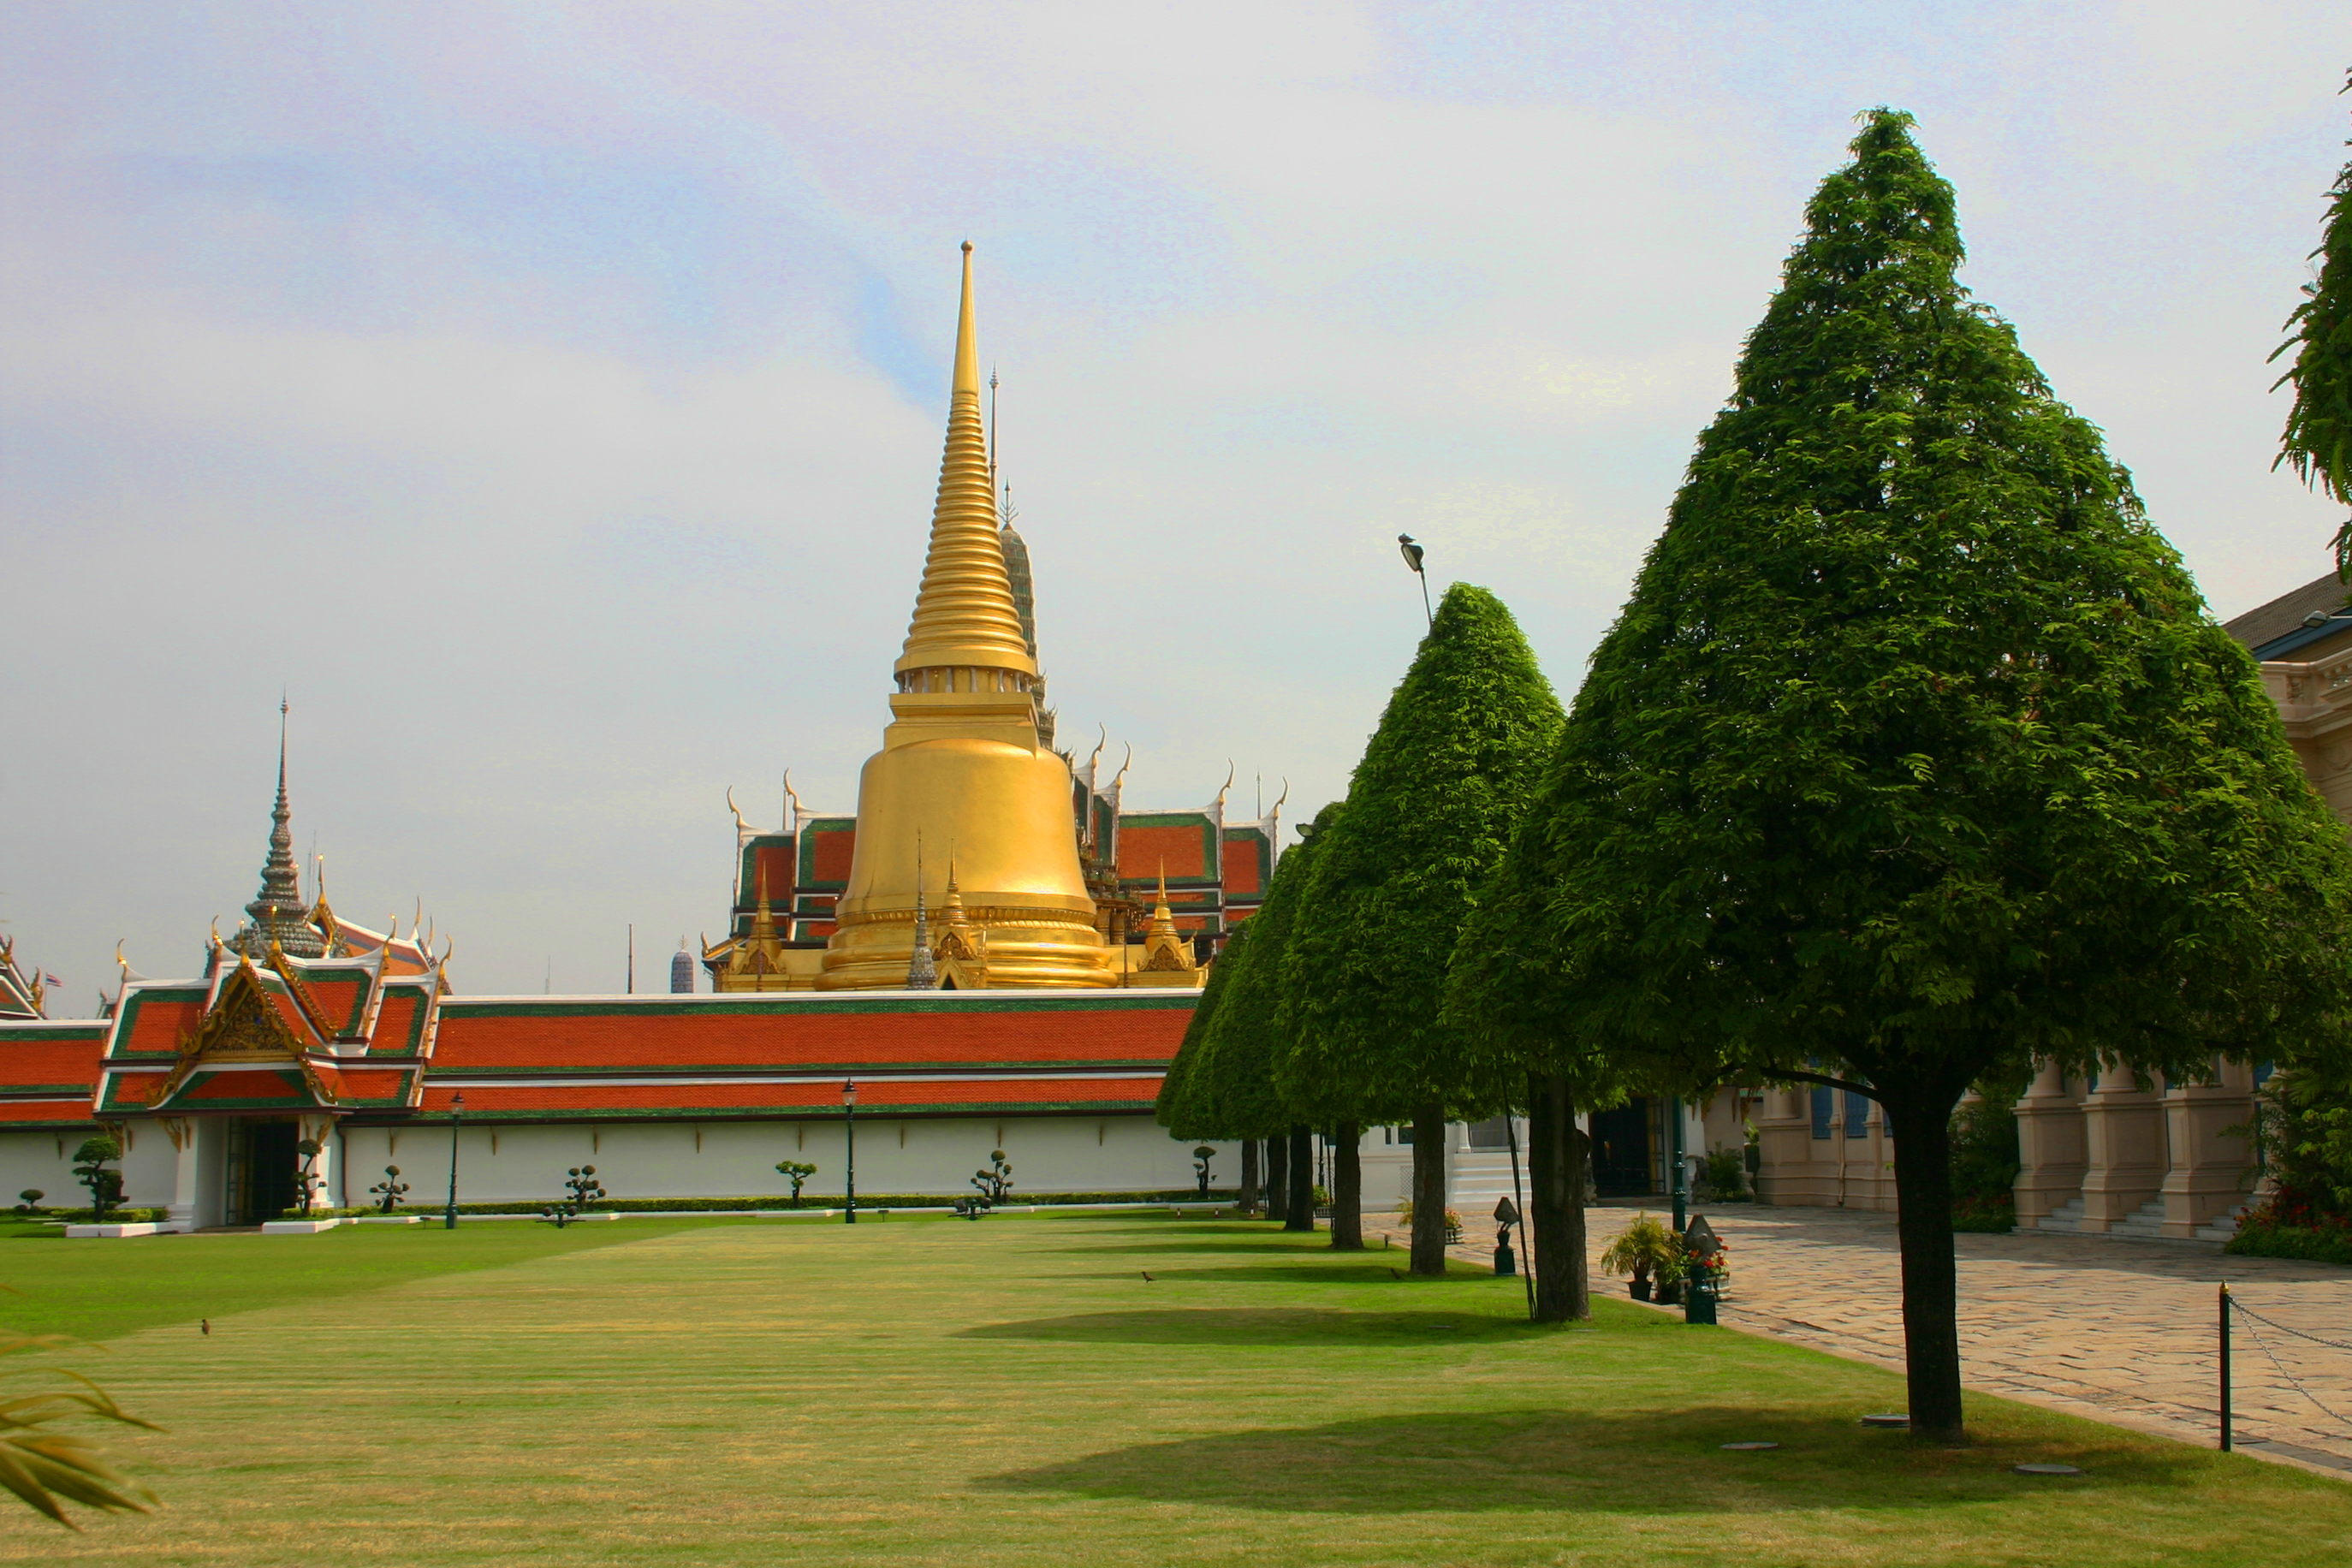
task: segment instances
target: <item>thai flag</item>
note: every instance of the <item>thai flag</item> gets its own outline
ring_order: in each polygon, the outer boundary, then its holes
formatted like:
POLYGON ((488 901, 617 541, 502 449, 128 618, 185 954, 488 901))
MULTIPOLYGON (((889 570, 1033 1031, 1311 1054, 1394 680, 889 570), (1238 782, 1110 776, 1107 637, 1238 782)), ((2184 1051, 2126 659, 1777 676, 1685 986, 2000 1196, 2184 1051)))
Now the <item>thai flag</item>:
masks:
POLYGON ((45 973, 43 977, 44 986, 49 988, 59 988, 63 986, 64 983, 61 978, 52 973, 45 973))

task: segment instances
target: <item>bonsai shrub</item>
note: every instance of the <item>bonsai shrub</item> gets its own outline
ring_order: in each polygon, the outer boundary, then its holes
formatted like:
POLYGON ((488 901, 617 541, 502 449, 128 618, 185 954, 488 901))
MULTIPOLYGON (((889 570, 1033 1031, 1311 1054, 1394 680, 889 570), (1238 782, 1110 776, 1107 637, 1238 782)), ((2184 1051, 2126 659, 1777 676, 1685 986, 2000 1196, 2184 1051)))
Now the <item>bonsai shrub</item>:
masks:
POLYGON ((804 1183, 818 1171, 815 1163, 786 1160, 776 1164, 775 1170, 789 1181, 792 1189, 791 1201, 794 1208, 802 1206, 802 1193, 804 1183))
POLYGON ((1202 1144, 1195 1147, 1192 1153, 1201 1196, 1205 1200, 1209 1194, 1211 1177, 1211 1163, 1216 1152, 1213 1146, 1202 1144))
POLYGON ((104 1223, 108 1211, 120 1205, 124 1192, 121 1172, 110 1168, 110 1163, 121 1159, 121 1148, 113 1138, 103 1135, 86 1140, 75 1152, 73 1171, 78 1180, 89 1192, 94 1223, 104 1223))
POLYGON ((543 1209, 538 1219, 562 1228, 577 1218, 585 1207, 609 1195, 597 1178, 594 1165, 584 1165, 568 1170, 565 1185, 568 1194, 566 1198, 543 1209))
POLYGON ((47 1194, 37 1189, 26 1189, 19 1194, 20 1202, 14 1207, 16 1214, 28 1215, 37 1214, 40 1203, 47 1194))
POLYGON ((298 1142, 295 1147, 302 1161, 296 1176, 297 1207, 300 1214, 307 1215, 311 1213, 320 1182, 316 1173, 316 1164, 324 1146, 317 1140, 304 1139, 298 1142))
POLYGON ((383 1214, 392 1214, 399 1205, 403 1197, 410 1189, 409 1184, 399 1182, 400 1169, 397 1165, 387 1165, 384 1169, 385 1180, 370 1187, 367 1191, 377 1197, 376 1209, 383 1214))
POLYGON ((971 1183, 992 1205, 1002 1202, 1006 1193, 1013 1185, 1013 1168, 1008 1162, 1004 1151, 1000 1149, 990 1152, 991 1166, 975 1173, 971 1183))

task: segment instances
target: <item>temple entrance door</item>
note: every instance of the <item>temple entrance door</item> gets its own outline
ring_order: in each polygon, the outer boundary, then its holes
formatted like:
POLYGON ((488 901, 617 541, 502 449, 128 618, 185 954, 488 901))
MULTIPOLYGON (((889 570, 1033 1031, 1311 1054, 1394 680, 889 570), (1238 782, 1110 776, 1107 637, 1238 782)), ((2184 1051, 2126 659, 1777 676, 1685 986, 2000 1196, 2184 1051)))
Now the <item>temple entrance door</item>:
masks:
POLYGON ((256 1225, 277 1216, 295 1205, 299 1157, 296 1149, 299 1129, 292 1119, 265 1120, 240 1118, 229 1122, 226 1152, 225 1223, 231 1226, 256 1225))
POLYGON ((1596 1195, 1601 1197, 1649 1196, 1657 1192, 1651 1152, 1652 1105, 1646 1099, 1634 1099, 1617 1108, 1594 1113, 1591 1119, 1591 1141, 1596 1195))

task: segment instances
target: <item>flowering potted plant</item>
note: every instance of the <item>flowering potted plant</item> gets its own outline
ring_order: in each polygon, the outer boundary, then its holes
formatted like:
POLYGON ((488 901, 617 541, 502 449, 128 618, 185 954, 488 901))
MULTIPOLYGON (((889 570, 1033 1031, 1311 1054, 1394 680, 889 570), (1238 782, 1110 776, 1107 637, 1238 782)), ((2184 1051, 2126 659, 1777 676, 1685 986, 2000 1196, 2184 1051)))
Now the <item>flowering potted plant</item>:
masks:
POLYGON ((1686 1271, 1683 1245, 1664 1223, 1643 1213, 1613 1239, 1601 1257, 1601 1267, 1608 1272, 1630 1274, 1629 1296, 1637 1300, 1672 1300, 1686 1271))

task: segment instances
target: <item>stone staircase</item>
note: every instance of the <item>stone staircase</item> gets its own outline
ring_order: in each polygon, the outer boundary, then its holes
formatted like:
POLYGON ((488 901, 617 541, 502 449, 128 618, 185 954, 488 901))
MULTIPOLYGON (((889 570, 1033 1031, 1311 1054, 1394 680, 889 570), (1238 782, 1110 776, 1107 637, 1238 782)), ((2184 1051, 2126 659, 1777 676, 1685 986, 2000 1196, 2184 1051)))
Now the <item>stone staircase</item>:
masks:
POLYGON ((2078 1195, 2039 1220, 2035 1228, 2045 1231, 2075 1232, 2081 1230, 2080 1222, 2085 1208, 2084 1201, 2078 1195))
MULTIPOLYGON (((2165 1205, 2159 1197, 2143 1205, 2103 1234, 2127 1238, 2158 1240, 2171 1239, 2164 1237, 2161 1228, 2165 1219, 2165 1205)), ((2041 1220, 2036 1229, 2056 1232, 2082 1232, 2081 1219, 2084 1211, 2084 1201, 2078 1195, 2041 1220)), ((2196 1240, 2212 1243, 2226 1243, 2233 1234, 2249 1205, 2240 1205, 2195 1232, 2196 1240)))
MULTIPOLYGON (((1483 1228, 1491 1234, 1491 1218, 1499 1199, 1513 1193, 1511 1161, 1507 1152, 1465 1151, 1455 1153, 1449 1177, 1449 1205, 1461 1214, 1465 1237, 1483 1228)), ((1524 1194, 1525 1175, 1523 1160, 1520 1185, 1524 1194)))

